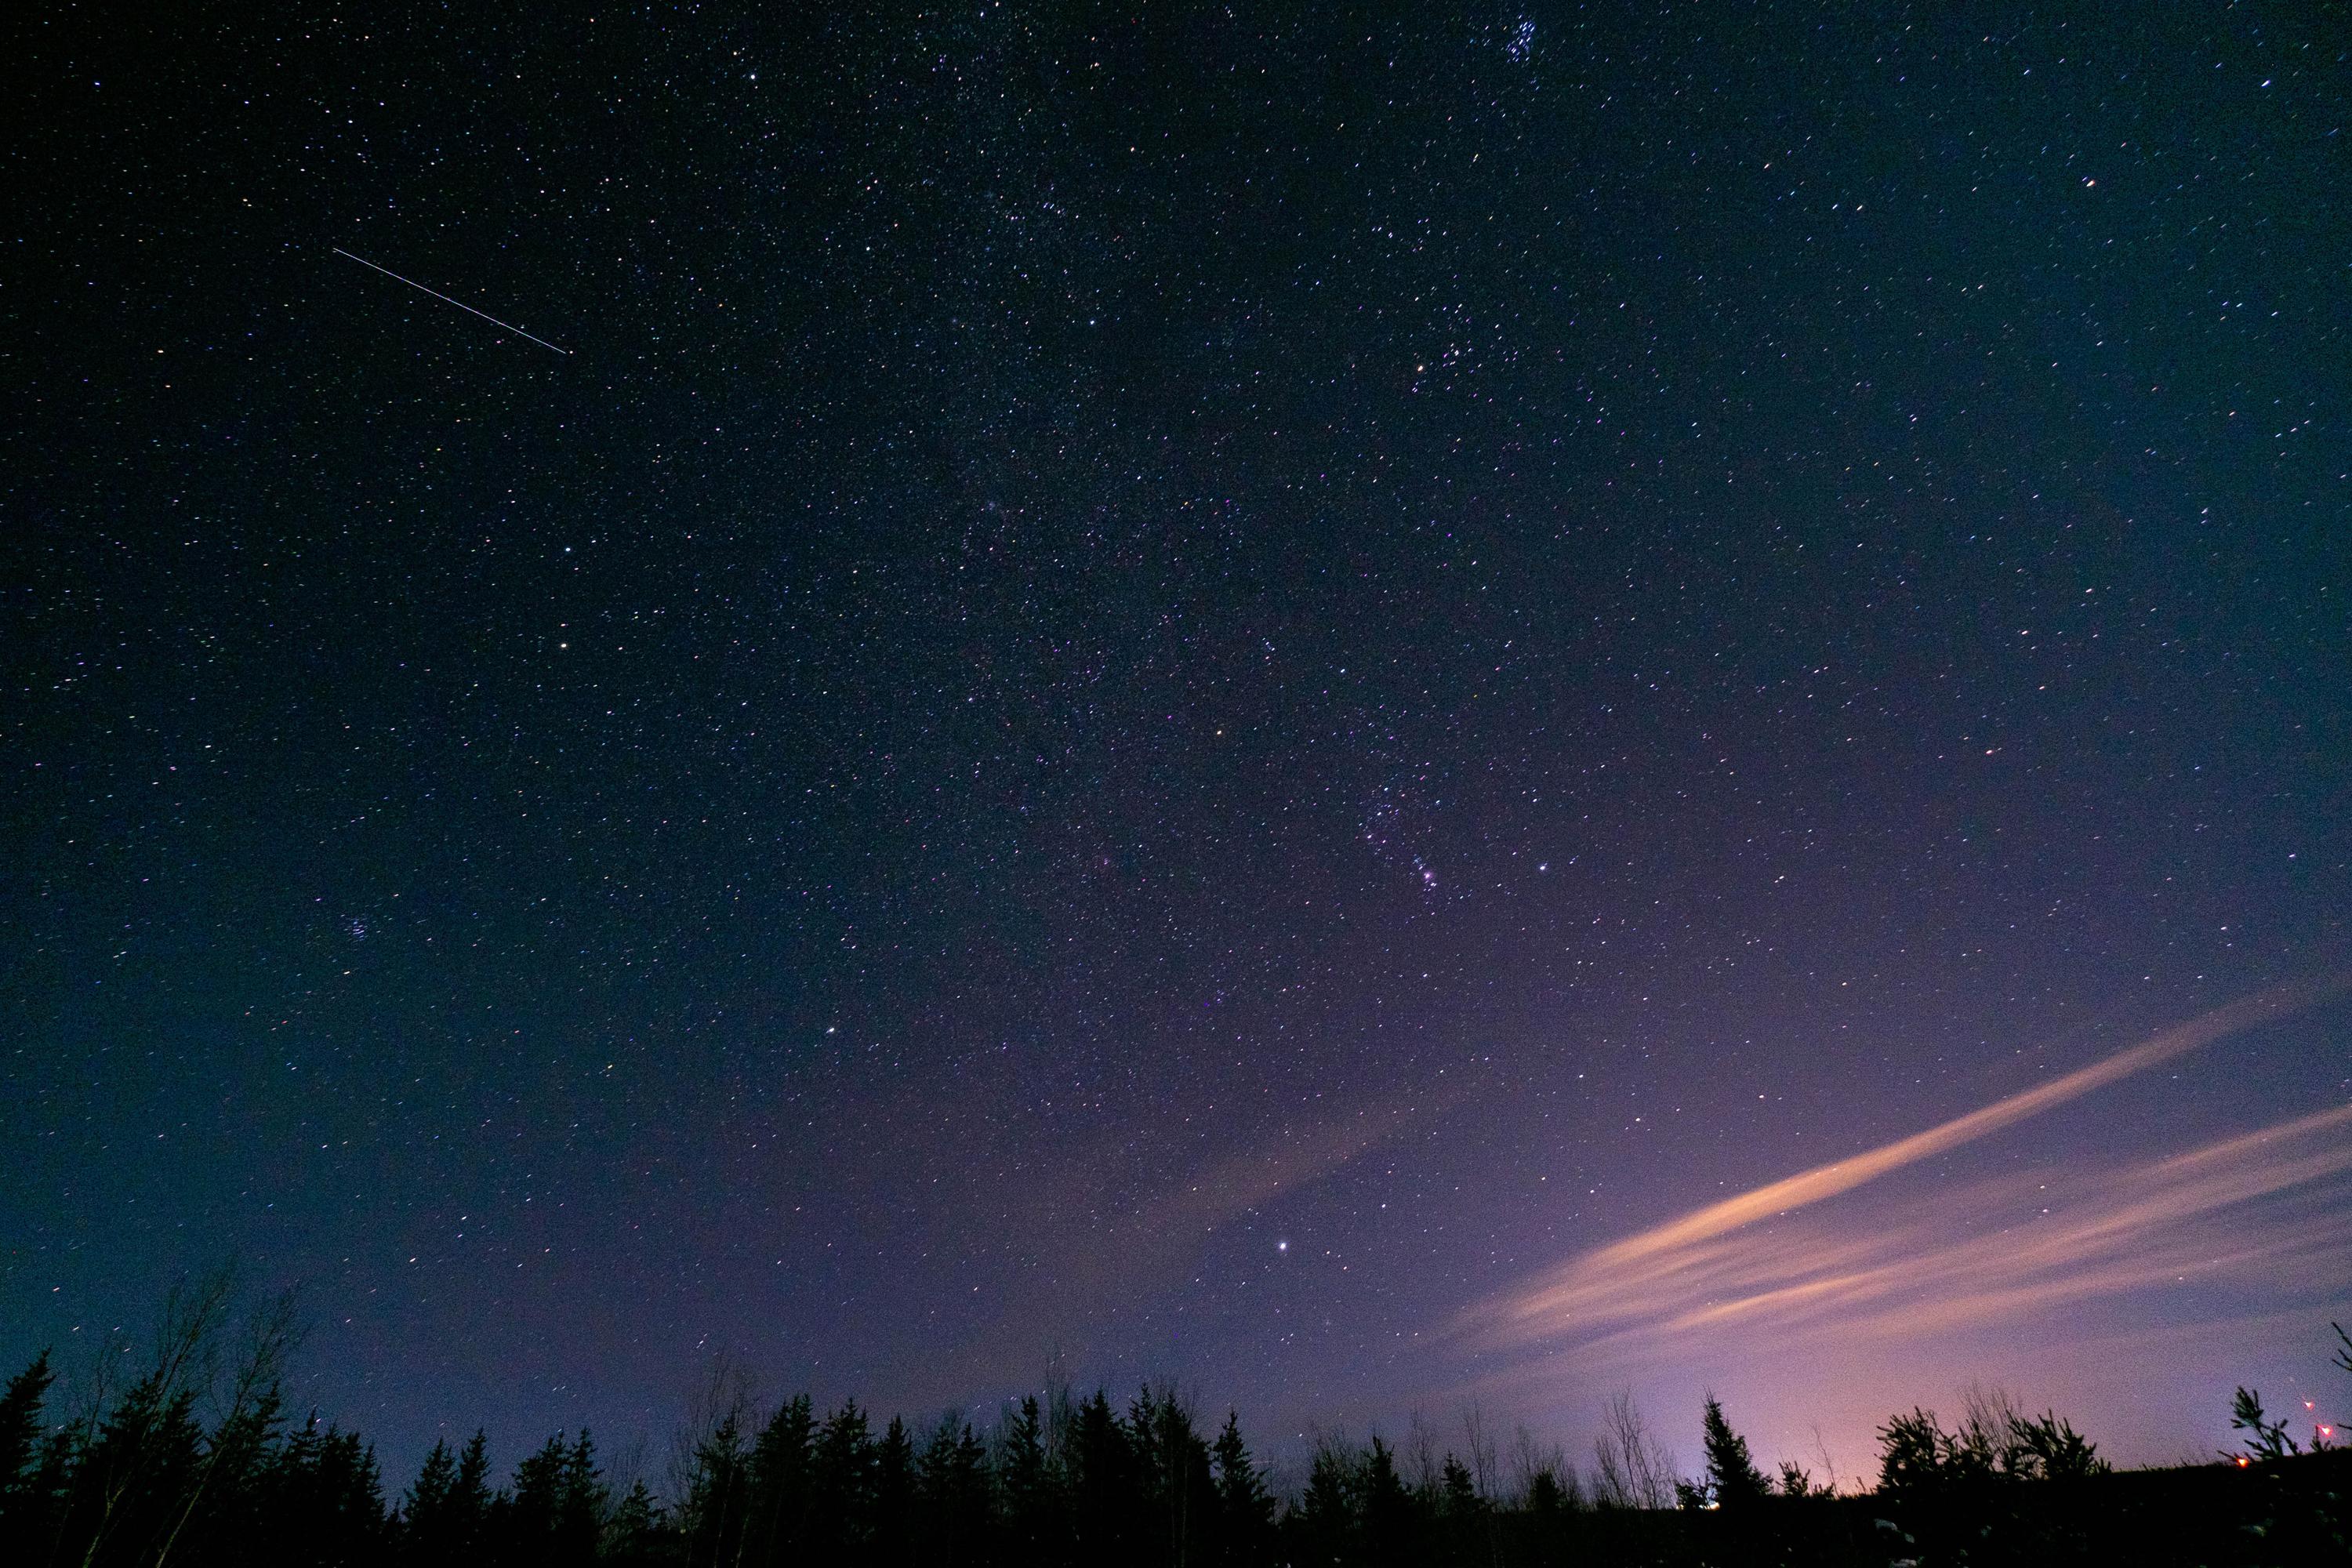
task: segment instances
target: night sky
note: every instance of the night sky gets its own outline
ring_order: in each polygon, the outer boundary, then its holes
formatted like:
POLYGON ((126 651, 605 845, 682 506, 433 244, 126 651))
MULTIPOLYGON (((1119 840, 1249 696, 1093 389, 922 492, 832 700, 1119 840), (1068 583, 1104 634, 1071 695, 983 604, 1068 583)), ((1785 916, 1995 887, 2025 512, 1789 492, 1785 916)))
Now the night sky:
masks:
POLYGON ((434 1436, 486 1424, 502 1461, 562 1426, 656 1443, 719 1354, 784 1392, 929 1415, 1039 1387, 1172 1375, 1266 1445, 1481 1403, 1582 1450, 1606 1395, 1631 1387, 1686 1459, 1710 1387, 1759 1451, 1871 1468, 1874 1424, 1981 1378, 2059 1408, 2124 1461, 2210 1453, 2241 1381, 2278 1403, 2332 1390, 2326 1320, 2352 1313, 2352 42, 2330 6, 1586 5, 1097 8, 976 3, 948 13, 829 7, 27 7, 0 26, 15 131, 0 149, 0 1357, 144 1330, 169 1279, 234 1256, 257 1288, 299 1281, 313 1322, 293 1396, 376 1440, 396 1490, 434 1436), (559 346, 556 353, 336 254, 340 247, 559 346))

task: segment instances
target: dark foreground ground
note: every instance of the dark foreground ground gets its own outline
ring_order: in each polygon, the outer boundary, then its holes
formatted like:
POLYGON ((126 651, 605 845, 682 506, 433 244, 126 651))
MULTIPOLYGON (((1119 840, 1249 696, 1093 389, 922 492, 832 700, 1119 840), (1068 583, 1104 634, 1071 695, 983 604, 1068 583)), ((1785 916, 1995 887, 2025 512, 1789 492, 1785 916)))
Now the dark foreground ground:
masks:
POLYGON ((2352 1562, 2352 1451, 2336 1450, 2249 1469, 2224 1465, 2118 1472, 2074 1481, 2003 1486, 1939 1494, 1770 1500, 1744 1517, 1719 1510, 1702 1512, 1576 1511, 1546 1519, 1524 1513, 1496 1514, 1492 1561, 1524 1564, 1824 1565, 2084 1563, 2279 1565, 2352 1562))

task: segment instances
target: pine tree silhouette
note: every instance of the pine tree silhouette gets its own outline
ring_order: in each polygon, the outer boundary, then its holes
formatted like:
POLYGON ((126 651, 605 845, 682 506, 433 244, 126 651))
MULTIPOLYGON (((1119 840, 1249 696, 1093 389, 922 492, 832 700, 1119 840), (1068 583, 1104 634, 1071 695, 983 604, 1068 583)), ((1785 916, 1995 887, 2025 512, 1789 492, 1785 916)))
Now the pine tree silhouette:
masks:
POLYGON ((1336 1442, 1326 1442, 1318 1446, 1311 1464, 1307 1486, 1290 1521, 1298 1539, 1298 1556, 1303 1563, 1321 1565, 1352 1561, 1356 1531, 1355 1491, 1358 1468, 1355 1458, 1336 1442))
POLYGON ((1449 1520, 1466 1521, 1475 1518, 1483 1510, 1483 1502, 1477 1492, 1475 1479, 1466 1466, 1454 1455, 1449 1452, 1444 1458, 1441 1484, 1441 1509, 1449 1520))
POLYGON ((278 1447, 261 1483, 260 1513, 267 1519, 273 1561, 297 1565, 367 1563, 382 1561, 388 1536, 380 1473, 372 1449, 355 1434, 321 1425, 316 1414, 278 1447))
POLYGON ((437 1440, 426 1457, 399 1510, 399 1531, 404 1557, 415 1562, 445 1561, 450 1539, 450 1500, 455 1489, 457 1461, 446 1440, 437 1440))
POLYGON ((1218 1505, 1220 1549, 1217 1561, 1229 1564, 1260 1562, 1271 1545, 1275 1510, 1274 1501, 1239 1430, 1237 1412, 1230 1410, 1213 1447, 1218 1505))
POLYGON ((866 1415, 852 1399, 826 1418, 816 1437, 814 1449, 811 1542, 813 1554, 820 1561, 863 1555, 872 1539, 877 1464, 876 1448, 866 1415))
POLYGON ((763 1428, 753 1447, 751 1462, 751 1500, 742 1556, 747 1564, 788 1561, 802 1549, 809 1527, 811 1447, 814 1427, 812 1401, 804 1393, 784 1402, 763 1428))
POLYGON ((741 1556, 746 1523, 751 1512, 750 1482, 751 1465, 738 1410, 730 1407, 687 1456, 687 1482, 681 1508, 688 1568, 716 1568, 737 1562, 741 1556))
POLYGON ((593 1556, 609 1496, 595 1459, 593 1438, 584 1428, 569 1445, 559 1433, 517 1467, 510 1495, 501 1510, 497 1553, 509 1563, 586 1562, 593 1556))
POLYGON ((1151 1387, 1148 1383, 1131 1405, 1128 1423, 1133 1461, 1138 1512, 1133 1535, 1151 1559, 1175 1566, 1207 1560, 1216 1521, 1216 1500, 1208 1448, 1199 1436, 1189 1412, 1172 1386, 1151 1387))
POLYGON ((656 1563, 668 1560, 664 1517, 647 1484, 639 1478, 616 1504, 599 1538, 597 1560, 616 1568, 652 1568, 656 1563))
POLYGON ((193 1417, 194 1395, 174 1370, 158 1370, 137 1382, 99 1423, 97 1435, 76 1458, 66 1532, 70 1541, 88 1543, 74 1554, 84 1563, 98 1563, 119 1554, 133 1559, 152 1556, 165 1542, 199 1468, 203 1436, 193 1417))
POLYGON ((452 1550, 461 1554, 476 1551, 485 1542, 493 1500, 488 1482, 489 1470, 485 1431, 478 1428, 461 1453, 448 1499, 449 1543, 452 1550))
POLYGON ((1771 1495, 1771 1484, 1754 1464, 1747 1440, 1729 1426, 1718 1400, 1711 1394, 1706 1397, 1703 1418, 1703 1442, 1706 1462, 1705 1484, 1707 1496, 1717 1505, 1726 1509, 1747 1510, 1771 1495))
POLYGON ((569 1450, 560 1433, 518 1464, 501 1516, 497 1553, 509 1562, 546 1553, 551 1547, 569 1450))
POLYGON ((1069 1458, 1075 1551, 1082 1562, 1129 1561, 1139 1514, 1134 1456, 1127 1426, 1113 1413, 1106 1392, 1098 1390, 1076 1408, 1069 1458))
POLYGON ((12 1377, 0 1398, 0 1529, 7 1529, 27 1499, 28 1468, 35 1458, 43 1407, 54 1377, 49 1352, 45 1350, 23 1371, 12 1377))
POLYGON ((1401 1564, 1423 1560, 1421 1507, 1398 1474, 1391 1450, 1377 1433, 1370 1438, 1361 1468, 1360 1484, 1362 1532, 1362 1561, 1370 1564, 1401 1564))
POLYGON ((556 1561, 583 1563, 592 1561, 610 1502, 610 1492, 597 1462, 591 1433, 583 1426, 565 1457, 558 1490, 551 1545, 556 1561))
POLYGON ((876 1450, 874 1524, 871 1560, 886 1568, 902 1568, 913 1563, 918 1537, 915 1450, 902 1417, 893 1416, 887 1426, 876 1450))
POLYGON ((1048 1540, 1056 1536, 1052 1478, 1048 1473, 1040 1406, 1035 1395, 1027 1395, 1002 1430, 996 1473, 1009 1543, 1015 1556, 1033 1562, 1045 1552, 1048 1540))

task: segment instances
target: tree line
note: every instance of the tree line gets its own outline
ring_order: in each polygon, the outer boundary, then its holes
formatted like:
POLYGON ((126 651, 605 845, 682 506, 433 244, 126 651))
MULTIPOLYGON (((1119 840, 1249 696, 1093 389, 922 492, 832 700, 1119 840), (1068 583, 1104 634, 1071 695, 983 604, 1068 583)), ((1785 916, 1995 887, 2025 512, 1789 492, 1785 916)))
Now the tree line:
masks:
MULTIPOLYGON (((1611 1402, 1587 1468, 1519 1429, 1505 1443, 1473 1406, 1444 1436, 1416 1416, 1401 1440, 1320 1437, 1296 1491, 1280 1497, 1231 1411, 1212 1431, 1171 1385, 1147 1384, 1125 1403, 1057 1388, 1009 1405, 984 1429, 954 1412, 922 1426, 876 1416, 852 1400, 822 1411, 804 1394, 762 1407, 739 1382, 716 1381, 677 1435, 662 1475, 609 1466, 589 1431, 554 1435, 499 1479, 484 1436, 435 1446, 412 1481, 392 1492, 362 1436, 287 1407, 280 1375, 296 1334, 291 1302, 273 1302, 233 1327, 226 1276, 173 1292, 151 1354, 107 1357, 67 1392, 44 1353, 0 1393, 0 1562, 134 1568, 260 1562, 377 1568, 452 1563, 730 1568, 848 1563, 950 1568, 994 1564, 1317 1565, 1713 1560, 1812 1551, 1817 1561, 1888 1561, 1880 1526, 1913 1558, 1933 1562, 1940 1531, 1984 1562, 2001 1510, 2042 1521, 2018 1537, 2046 1555, 2055 1541, 2042 1498, 2069 1499, 2109 1472, 2095 1446, 2054 1413, 2031 1414, 1998 1394, 1973 1396, 1955 1426, 1918 1409, 1885 1424, 1871 1521, 1859 1519, 1836 1482, 1788 1462, 1768 1475, 1712 1395, 1702 1407, 1702 1469, 1686 1478, 1626 1394, 1611 1402)), ((2297 1445, 2241 1389, 2242 1468, 2295 1461, 2297 1445)))

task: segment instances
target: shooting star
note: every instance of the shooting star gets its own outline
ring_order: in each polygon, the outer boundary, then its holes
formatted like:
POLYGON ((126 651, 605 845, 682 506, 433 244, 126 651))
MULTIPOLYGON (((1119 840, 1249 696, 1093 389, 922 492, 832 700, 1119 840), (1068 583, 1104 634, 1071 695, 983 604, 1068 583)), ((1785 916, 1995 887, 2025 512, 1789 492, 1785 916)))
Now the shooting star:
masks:
POLYGON ((332 247, 335 252, 386 276, 468 312, 555 353, 568 356, 572 352, 541 339, 463 302, 339 247, 332 247))

